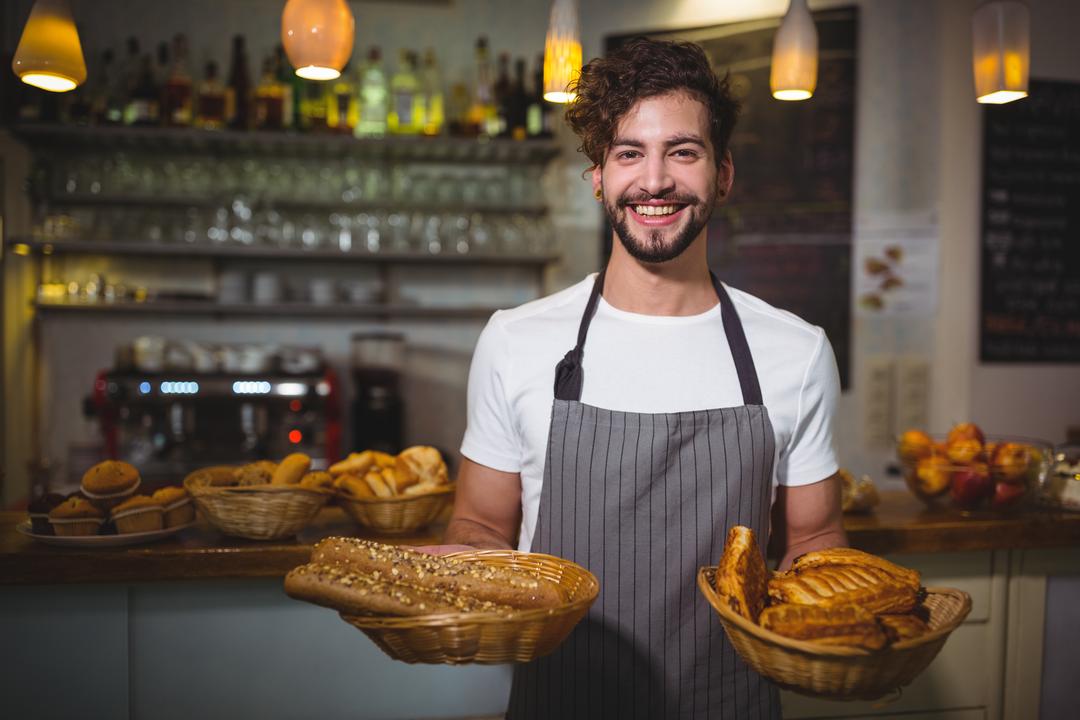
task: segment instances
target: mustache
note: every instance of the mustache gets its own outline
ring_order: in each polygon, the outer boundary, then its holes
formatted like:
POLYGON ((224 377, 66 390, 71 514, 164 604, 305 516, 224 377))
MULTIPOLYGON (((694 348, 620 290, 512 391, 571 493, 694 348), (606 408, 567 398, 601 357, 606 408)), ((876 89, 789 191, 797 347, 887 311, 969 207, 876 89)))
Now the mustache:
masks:
POLYGON ((679 193, 673 192, 656 195, 652 195, 647 193, 641 193, 630 195, 624 195, 618 198, 615 203, 617 207, 624 208, 629 205, 642 203, 652 201, 662 201, 674 204, 691 205, 698 205, 702 204, 702 200, 692 193, 679 193))

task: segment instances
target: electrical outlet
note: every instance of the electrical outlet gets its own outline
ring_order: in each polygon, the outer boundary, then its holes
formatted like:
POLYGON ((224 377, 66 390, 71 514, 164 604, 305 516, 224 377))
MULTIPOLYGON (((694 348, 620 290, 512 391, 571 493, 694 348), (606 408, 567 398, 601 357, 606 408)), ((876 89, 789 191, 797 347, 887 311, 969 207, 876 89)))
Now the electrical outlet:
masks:
POLYGON ((908 429, 928 429, 930 390, 930 365, 925 357, 914 355, 898 358, 896 369, 896 388, 895 427, 901 432, 908 429))
POLYGON ((866 382, 864 390, 862 407, 864 440, 865 445, 875 447, 887 447, 892 445, 895 433, 894 424, 894 362, 891 356, 878 356, 868 358, 865 373, 866 382))

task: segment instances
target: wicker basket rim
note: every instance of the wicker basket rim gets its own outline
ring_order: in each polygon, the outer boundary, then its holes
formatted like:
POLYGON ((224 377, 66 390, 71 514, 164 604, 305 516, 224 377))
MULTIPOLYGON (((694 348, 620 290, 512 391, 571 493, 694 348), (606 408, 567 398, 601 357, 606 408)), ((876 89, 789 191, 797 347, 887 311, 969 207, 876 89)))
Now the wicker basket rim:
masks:
POLYGON ((383 504, 404 503, 420 499, 448 493, 454 491, 456 486, 455 483, 446 483, 438 486, 428 492, 409 495, 399 495, 388 497, 358 497, 344 490, 340 489, 335 492, 339 498, 351 502, 366 504, 383 504))
POLYGON ((511 624, 530 622, 549 617, 569 615, 584 607, 589 607, 599 594, 600 585, 595 575, 583 567, 565 559, 540 553, 527 553, 511 550, 478 550, 453 553, 445 556, 466 560, 489 558, 506 559, 512 561, 525 558, 572 570, 581 576, 586 585, 583 596, 556 608, 542 608, 520 611, 507 616, 490 613, 446 613, 407 617, 365 616, 339 613, 344 620, 361 629, 393 629, 404 630, 416 628, 435 628, 451 626, 511 624))
POLYGON ((960 600, 960 609, 943 626, 915 638, 895 643, 878 652, 862 648, 824 645, 806 641, 792 639, 766 629, 735 612, 722 601, 707 579, 707 573, 715 570, 717 566, 706 566, 699 569, 697 580, 699 588, 712 606, 724 619, 764 642, 809 655, 828 657, 863 657, 891 651, 909 649, 932 643, 949 634, 962 623, 971 610, 971 599, 968 593, 953 588, 935 587, 925 588, 928 595, 944 595, 960 600))
POLYGON ((297 484, 281 485, 264 484, 241 486, 213 486, 196 483, 190 474, 184 481, 184 487, 192 496, 207 495, 218 495, 244 493, 267 493, 294 492, 309 493, 317 495, 331 495, 332 491, 325 488, 318 488, 302 487, 297 484))

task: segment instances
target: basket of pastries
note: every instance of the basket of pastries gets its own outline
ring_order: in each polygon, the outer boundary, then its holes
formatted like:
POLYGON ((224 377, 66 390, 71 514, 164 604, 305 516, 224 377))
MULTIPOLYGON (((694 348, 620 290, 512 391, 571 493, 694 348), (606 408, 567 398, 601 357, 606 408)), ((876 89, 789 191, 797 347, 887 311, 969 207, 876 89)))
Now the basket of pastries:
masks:
POLYGON ((848 548, 833 548, 798 556, 789 571, 769 574, 751 529, 736 525, 729 532, 719 566, 699 569, 698 586, 716 612, 733 646, 749 666, 782 687, 811 696, 833 699, 866 700, 878 699, 907 685, 931 663, 949 636, 971 611, 971 597, 958 589, 922 587, 919 573, 871 554, 848 548))
POLYGON ((414 446, 404 450, 396 456, 373 450, 350 454, 347 458, 329 468, 339 505, 359 524, 383 534, 400 534, 410 532, 430 524, 442 513, 452 499, 454 485, 448 481, 447 466, 438 450, 428 446, 414 446))
POLYGON ((313 518, 332 495, 332 478, 327 472, 310 472, 311 459, 303 453, 293 453, 278 463, 264 460, 240 466, 214 466, 195 471, 185 478, 184 485, 210 524, 225 534, 259 540, 278 539, 295 535, 313 518))
POLYGON ((406 662, 448 664, 525 662, 552 652, 581 620, 599 593, 598 579, 579 565, 553 556, 502 550, 476 551, 440 556, 354 538, 330 537, 315 545, 310 562, 292 570, 285 579, 285 591, 291 597, 335 609, 347 623, 365 632, 389 657, 406 662))

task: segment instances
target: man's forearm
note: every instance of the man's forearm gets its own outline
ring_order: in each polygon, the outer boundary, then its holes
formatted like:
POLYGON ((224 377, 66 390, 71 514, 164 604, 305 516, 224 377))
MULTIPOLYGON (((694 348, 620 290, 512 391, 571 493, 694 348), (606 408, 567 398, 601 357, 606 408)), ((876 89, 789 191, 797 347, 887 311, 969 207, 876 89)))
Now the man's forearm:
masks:
POLYGON ((444 544, 455 544, 466 545, 481 549, 512 549, 510 541, 494 530, 474 521, 460 518, 455 518, 450 521, 443 540, 444 544))
POLYGON ((808 552, 836 547, 847 547, 849 543, 845 531, 841 528, 836 528, 808 537, 788 546, 778 567, 781 571, 789 569, 795 558, 808 552))

